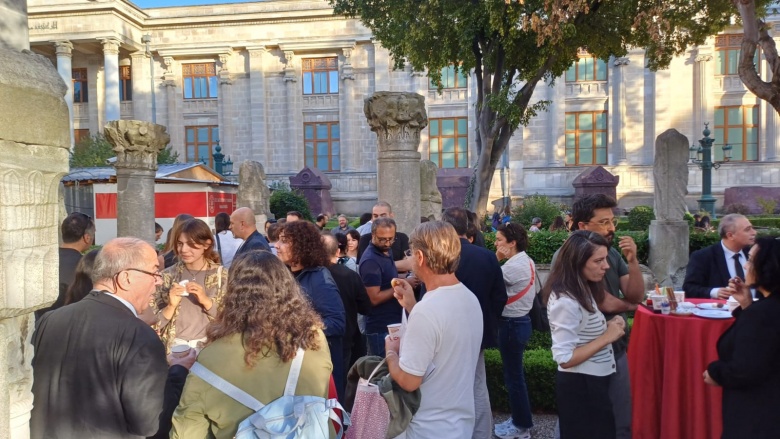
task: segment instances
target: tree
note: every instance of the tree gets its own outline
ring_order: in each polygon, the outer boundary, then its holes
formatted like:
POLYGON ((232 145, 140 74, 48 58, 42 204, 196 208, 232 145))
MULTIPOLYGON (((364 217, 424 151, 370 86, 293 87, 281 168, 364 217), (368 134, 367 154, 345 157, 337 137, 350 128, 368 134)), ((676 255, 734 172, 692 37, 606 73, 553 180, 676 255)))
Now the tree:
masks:
POLYGON ((467 73, 473 70, 477 86, 477 97, 475 106, 477 163, 472 183, 473 189, 470 207, 482 217, 486 210, 489 190, 496 166, 511 137, 520 124, 526 125, 533 116, 547 108, 549 101, 532 101, 532 95, 539 82, 545 80, 552 84, 577 59, 578 49, 583 48, 596 57, 606 60, 611 56, 624 56, 630 47, 643 47, 648 49, 648 67, 655 69, 667 66, 673 56, 681 53, 692 44, 698 44, 727 25, 731 16, 729 0, 429 0, 329 0, 336 13, 358 18, 391 53, 396 68, 402 68, 407 62, 416 70, 427 70, 432 81, 441 88, 441 70, 452 65, 459 71, 467 73))
POLYGON ((776 112, 780 113, 780 61, 774 39, 769 35, 766 23, 761 19, 765 14, 770 1, 764 0, 732 0, 740 16, 743 26, 743 37, 738 68, 740 78, 747 88, 758 97, 766 101, 774 108, 776 112), (757 47, 760 47, 768 64, 772 74, 769 82, 763 81, 758 74, 757 67, 754 63, 757 47))
MULTIPOLYGON (((75 145, 74 150, 70 158, 70 167, 101 167, 110 166, 107 161, 116 156, 112 146, 102 134, 96 134, 85 138, 75 145)), ((179 155, 177 151, 173 151, 170 144, 158 153, 157 160, 157 164, 171 164, 178 163, 179 155)))

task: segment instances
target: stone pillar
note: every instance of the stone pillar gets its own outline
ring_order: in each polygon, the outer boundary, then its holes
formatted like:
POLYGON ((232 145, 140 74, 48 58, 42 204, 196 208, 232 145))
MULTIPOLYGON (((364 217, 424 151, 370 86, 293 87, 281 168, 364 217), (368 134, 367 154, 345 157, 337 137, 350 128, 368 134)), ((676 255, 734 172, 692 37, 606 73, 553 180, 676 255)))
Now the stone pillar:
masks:
POLYGON ((249 54, 249 76, 250 92, 249 90, 251 129, 251 147, 248 156, 253 157, 262 158, 263 163, 270 163, 270 148, 268 148, 268 143, 266 125, 266 96, 265 91, 264 64, 265 56, 268 52, 264 46, 257 46, 255 47, 247 47, 249 54))
POLYGON ((133 119, 139 120, 154 121, 151 109, 152 91, 150 82, 151 72, 147 74, 149 62, 149 57, 143 52, 139 51, 131 55, 132 98, 133 110, 133 119))
POLYGON ((120 119, 120 104, 118 55, 120 42, 114 38, 104 38, 100 40, 103 46, 104 62, 104 120, 108 122, 120 119))
POLYGON ((420 139, 420 131, 428 125, 424 96, 415 93, 397 92, 378 92, 364 100, 364 111, 371 130, 376 133, 378 142, 378 170, 377 177, 378 199, 391 203, 399 231, 409 234, 420 223, 420 198, 415 195, 420 193, 420 154, 418 150, 420 139))
MULTIPOLYGON (((163 84, 166 90, 166 105, 167 111, 166 113, 167 127, 173 130, 179 124, 176 124, 176 108, 177 104, 176 93, 177 78, 173 70, 173 57, 164 57, 163 60, 166 70, 163 76, 163 84)), ((174 133, 172 137, 173 141, 173 145, 181 144, 179 151, 182 157, 186 157, 186 152, 183 145, 183 142, 179 142, 180 137, 174 133)))
POLYGON ((683 219, 686 209, 685 195, 687 195, 689 146, 688 139, 676 130, 670 129, 657 137, 653 170, 655 191, 654 203, 655 219, 651 223, 649 230, 649 265, 660 286, 673 286, 677 289, 681 289, 688 260, 689 238, 689 224, 683 219))
POLYGON ((232 104, 231 87, 232 81, 229 70, 230 53, 224 53, 219 55, 220 67, 218 74, 219 87, 218 106, 218 114, 219 140, 222 145, 228 145, 232 148, 235 148, 234 140, 232 135, 234 126, 231 111, 232 104))
POLYGON ((351 116, 354 105, 354 100, 353 100, 355 76, 351 62, 351 58, 353 47, 342 48, 344 59, 341 74, 341 88, 339 92, 339 114, 340 136, 340 150, 339 159, 341 164, 340 169, 343 172, 351 172, 356 170, 354 166, 354 151, 359 149, 354 140, 353 130, 353 126, 357 120, 351 116))
POLYGON ((64 99, 66 103, 69 113, 70 147, 71 148, 75 145, 73 126, 73 88, 72 65, 72 54, 73 44, 68 41, 54 41, 57 60, 57 70, 60 76, 66 85, 67 89, 64 99))
POLYGON ((441 220, 443 201, 442 196, 437 184, 438 167, 435 163, 429 160, 422 160, 420 163, 420 180, 421 190, 420 194, 421 204, 421 217, 425 217, 431 220, 441 220))
MULTIPOLYGON (((0 371, 0 438, 28 439, 30 414, 33 404, 32 386, 33 374, 31 363, 33 349, 30 342, 34 327, 34 311, 50 304, 58 295, 58 232, 64 209, 59 197, 60 180, 68 170, 68 158, 72 132, 69 127, 70 112, 63 96, 72 96, 66 85, 71 83, 70 72, 65 83, 48 58, 27 51, 23 52, 3 46, 0 50, 0 151, 0 233, 0 371)), ((24 34, 27 29, 25 13, 25 21, 19 26, 5 27, 0 34, 13 33, 24 34)))
POLYGON ((117 155, 115 164, 117 180, 117 237, 130 236, 145 240, 150 243, 154 243, 155 205, 155 176, 157 168, 157 154, 171 141, 165 126, 134 120, 110 121, 104 128, 105 137, 112 144, 117 155))
POLYGON ((305 161, 303 149, 297 142, 298 136, 298 131, 302 130, 302 126, 296 123, 297 120, 296 107, 297 98, 301 95, 301 91, 297 83, 297 73, 294 65, 295 59, 294 51, 286 50, 284 54, 286 60, 286 64, 283 73, 283 79, 285 83, 285 94, 286 92, 285 107, 286 114, 287 148, 291 151, 289 165, 291 171, 296 168, 305 166, 305 161))
POLYGON ((614 164, 619 165, 624 165, 627 163, 626 152, 626 138, 625 134, 626 124, 626 110, 625 67, 630 63, 628 58, 623 57, 615 59, 613 64, 615 68, 613 69, 615 81, 615 88, 613 92, 617 99, 612 99, 613 129, 613 149, 614 153, 613 158, 614 164))
POLYGON ((236 208, 247 207, 254 211, 257 227, 262 230, 266 220, 270 215, 269 203, 270 197, 270 191, 266 182, 266 175, 263 167, 261 163, 254 161, 243 161, 239 168, 239 182, 236 208))
POLYGON ((709 118, 709 107, 710 81, 711 73, 708 68, 708 62, 712 60, 713 56, 709 53, 704 53, 700 50, 698 55, 695 58, 696 64, 698 68, 698 86, 696 92, 698 95, 698 108, 695 109, 694 132, 706 123, 712 122, 709 118))
MULTIPOLYGON (((562 149, 558 147, 559 133, 559 113, 561 113, 561 107, 565 105, 565 99, 559 99, 558 92, 558 84, 563 82, 560 77, 555 86, 550 86, 550 82, 554 80, 552 78, 545 82, 546 88, 546 99, 551 102, 546 115, 546 119, 549 137, 545 147, 545 154, 548 167, 561 165, 558 159, 558 149, 565 150, 565 142, 562 149)), ((516 135, 522 135, 522 131, 521 133, 516 135)))

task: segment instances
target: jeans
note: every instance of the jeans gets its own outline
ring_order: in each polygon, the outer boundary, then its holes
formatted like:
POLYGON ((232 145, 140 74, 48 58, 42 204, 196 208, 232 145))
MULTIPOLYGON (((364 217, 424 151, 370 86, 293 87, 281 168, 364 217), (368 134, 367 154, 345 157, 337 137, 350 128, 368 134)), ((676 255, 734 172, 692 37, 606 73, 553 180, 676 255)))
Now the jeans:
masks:
POLYGON ((530 403, 523 368, 523 353, 532 331, 530 316, 512 318, 500 317, 498 328, 498 342, 503 364, 504 381, 508 391, 513 424, 519 428, 529 428, 533 426, 530 403))
POLYGON ((388 332, 384 332, 374 333, 370 333, 365 334, 366 336, 368 352, 368 355, 377 356, 384 358, 385 356, 385 338, 388 334, 388 332))

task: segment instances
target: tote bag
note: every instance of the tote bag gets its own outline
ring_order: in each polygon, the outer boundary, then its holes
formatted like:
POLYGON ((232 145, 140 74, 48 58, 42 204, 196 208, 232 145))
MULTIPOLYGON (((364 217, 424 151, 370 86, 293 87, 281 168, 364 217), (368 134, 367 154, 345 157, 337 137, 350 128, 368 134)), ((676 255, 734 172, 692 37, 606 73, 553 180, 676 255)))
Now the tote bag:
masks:
POLYGON ((377 385, 370 382, 374 375, 386 361, 382 360, 367 379, 359 379, 352 413, 350 415, 351 425, 345 435, 345 439, 385 439, 388 429, 390 421, 390 413, 387 403, 381 394, 377 385))

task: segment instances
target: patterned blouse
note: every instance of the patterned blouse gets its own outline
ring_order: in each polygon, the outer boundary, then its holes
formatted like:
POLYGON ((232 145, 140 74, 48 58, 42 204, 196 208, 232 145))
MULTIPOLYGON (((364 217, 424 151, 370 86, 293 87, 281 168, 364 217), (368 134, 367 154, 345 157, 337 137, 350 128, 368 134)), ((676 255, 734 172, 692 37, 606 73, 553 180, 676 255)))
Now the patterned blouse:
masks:
POLYGON ((155 319, 153 326, 158 332, 169 353, 177 338, 188 342, 205 339, 207 326, 216 316, 227 287, 228 270, 220 265, 210 261, 205 269, 193 273, 187 270, 183 262, 179 262, 162 272, 162 284, 158 286, 149 307, 154 311, 155 319), (194 295, 184 296, 170 320, 166 319, 162 311, 168 304, 168 293, 172 285, 186 280, 203 285, 206 295, 213 300, 213 305, 207 312, 200 304, 194 295))

